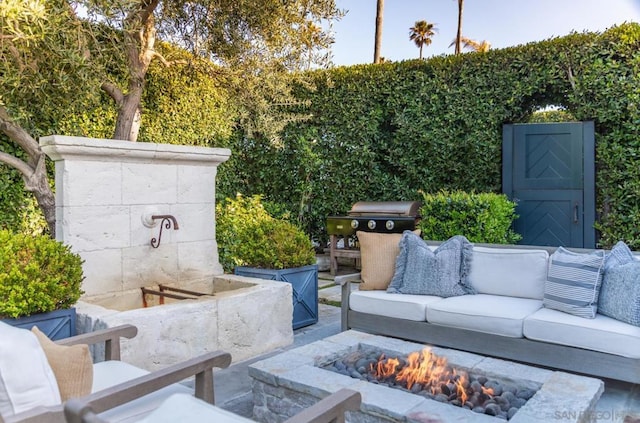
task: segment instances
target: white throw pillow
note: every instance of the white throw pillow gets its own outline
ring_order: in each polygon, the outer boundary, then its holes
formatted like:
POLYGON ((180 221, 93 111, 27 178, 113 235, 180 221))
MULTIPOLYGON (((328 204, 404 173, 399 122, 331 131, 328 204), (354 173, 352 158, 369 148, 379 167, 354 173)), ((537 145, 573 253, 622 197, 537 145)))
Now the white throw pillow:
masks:
POLYGON ((16 328, 0 321, 0 415, 6 417, 29 410, 38 406, 49 406, 62 403, 54 374, 36 336, 28 330, 16 328))

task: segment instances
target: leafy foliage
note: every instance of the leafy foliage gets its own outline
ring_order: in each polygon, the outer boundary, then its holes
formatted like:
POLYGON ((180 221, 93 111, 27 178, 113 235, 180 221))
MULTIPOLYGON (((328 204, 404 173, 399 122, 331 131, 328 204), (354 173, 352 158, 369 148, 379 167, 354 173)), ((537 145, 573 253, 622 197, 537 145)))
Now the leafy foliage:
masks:
POLYGON ((422 237, 431 240, 445 240, 455 235, 464 235, 469 241, 479 243, 513 244, 522 238, 511 229, 512 222, 517 216, 515 212, 515 203, 507 199, 506 195, 491 193, 467 193, 459 191, 453 192, 442 191, 436 194, 423 193, 423 205, 421 209, 422 219, 418 226, 422 231, 422 237))
POLYGON ((82 294, 81 285, 83 278, 81 258, 70 251, 69 247, 46 236, 31 236, 23 234, 15 234, 6 230, 0 230, 0 317, 18 317, 67 308, 75 304, 82 294))
POLYGON ((326 216, 345 214, 356 201, 420 200, 419 190, 426 192, 450 191, 501 192, 502 124, 526 122, 534 111, 550 104, 564 107, 576 120, 595 120, 597 175, 596 190, 598 221, 602 247, 611 246, 621 238, 635 248, 640 248, 640 170, 637 165, 640 154, 640 25, 633 23, 614 27, 602 33, 575 33, 567 36, 510 48, 393 63, 344 67, 313 72, 314 84, 297 86, 297 98, 308 103, 299 110, 309 114, 309 120, 287 126, 282 136, 283 146, 274 146, 259 138, 239 135, 229 141, 234 156, 220 169, 219 196, 231 193, 263 194, 269 199, 300 211, 299 221, 317 240, 326 240, 326 216))
POLYGON ((216 233, 219 255, 219 260, 225 271, 230 272, 237 266, 247 266, 274 269, 280 269, 297 267, 315 263, 315 253, 308 237, 304 232, 288 221, 274 218, 268 213, 264 207, 260 196, 244 197, 238 194, 235 198, 230 198, 216 205, 216 233))

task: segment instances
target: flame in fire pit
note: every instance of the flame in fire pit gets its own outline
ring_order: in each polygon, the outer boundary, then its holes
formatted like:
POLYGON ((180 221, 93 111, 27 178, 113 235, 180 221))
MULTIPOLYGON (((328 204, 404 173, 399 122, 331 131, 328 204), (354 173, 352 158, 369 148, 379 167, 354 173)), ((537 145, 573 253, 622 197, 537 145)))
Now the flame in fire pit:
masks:
MULTIPOLYGON (((430 391, 433 395, 443 394, 449 397, 455 397, 462 405, 469 399, 470 385, 468 375, 463 371, 458 371, 447 365, 447 359, 436 355, 426 348, 419 352, 414 352, 408 355, 406 361, 402 361, 397 358, 386 358, 383 354, 377 363, 371 364, 369 371, 378 381, 387 380, 392 378, 397 382, 405 384, 407 389, 411 390, 414 385, 419 384, 422 390, 430 391)), ((491 397, 494 393, 492 389, 481 386, 482 394, 491 397)))
POLYGON ((490 378, 481 374, 468 374, 464 369, 457 369, 447 362, 447 358, 436 355, 427 347, 421 351, 398 357, 387 357, 378 349, 360 349, 347 354, 326 365, 326 369, 348 376, 380 385, 386 387, 405 390, 411 393, 436 401, 467 409, 473 412, 497 417, 507 420, 511 419, 526 402, 535 394, 535 390, 524 387, 519 387, 511 383, 490 378))

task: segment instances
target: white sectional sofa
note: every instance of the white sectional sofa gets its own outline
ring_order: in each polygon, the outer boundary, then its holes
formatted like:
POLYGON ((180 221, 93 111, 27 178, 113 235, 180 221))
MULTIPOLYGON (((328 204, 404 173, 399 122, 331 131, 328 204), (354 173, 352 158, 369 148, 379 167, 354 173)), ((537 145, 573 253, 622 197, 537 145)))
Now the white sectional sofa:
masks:
MULTIPOLYGON (((502 358, 626 381, 640 383, 640 327, 598 314, 592 320, 542 306, 550 256, 556 249, 550 247, 506 246, 478 244, 474 246, 468 279, 477 293, 443 298, 436 296, 389 293, 384 290, 351 290, 351 284, 359 281, 360 274, 337 276, 336 283, 342 285, 342 330, 353 329, 473 352, 502 358)), ((429 242, 431 250, 439 243, 429 242)), ((577 252, 592 251, 572 249, 577 252)))

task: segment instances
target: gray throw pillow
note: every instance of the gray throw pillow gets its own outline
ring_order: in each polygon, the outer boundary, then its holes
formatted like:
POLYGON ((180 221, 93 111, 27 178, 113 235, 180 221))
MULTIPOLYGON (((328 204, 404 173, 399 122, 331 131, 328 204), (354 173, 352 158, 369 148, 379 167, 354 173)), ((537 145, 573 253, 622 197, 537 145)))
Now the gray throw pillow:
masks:
POLYGON ((544 292, 543 306, 586 318, 595 318, 597 309, 604 265, 604 250, 599 250, 586 254, 575 253, 567 250, 562 247, 558 248, 551 256, 548 274, 544 292))
POLYGON ((600 294, 598 305, 598 313, 605 315, 610 317, 636 326, 640 326, 640 262, 635 261, 625 264, 619 265, 607 270, 600 294))
POLYGON ((606 256, 604 268, 604 274, 603 287, 606 280, 606 275, 607 271, 619 265, 623 265, 635 261, 634 255, 627 245, 622 241, 618 241, 615 245, 611 250, 606 256))
POLYGON ((469 270, 473 246, 464 236, 454 236, 440 245, 434 253, 420 237, 409 231, 405 231, 399 244, 400 252, 397 258, 395 272, 387 292, 392 293, 430 295, 445 297, 449 297, 475 293, 475 290, 466 281, 469 270))

